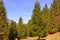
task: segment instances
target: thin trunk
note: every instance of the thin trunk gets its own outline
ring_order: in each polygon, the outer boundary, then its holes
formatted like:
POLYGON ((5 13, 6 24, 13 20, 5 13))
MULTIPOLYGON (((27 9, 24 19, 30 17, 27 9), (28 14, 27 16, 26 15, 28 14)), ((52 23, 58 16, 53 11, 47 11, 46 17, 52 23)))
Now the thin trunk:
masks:
POLYGON ((20 38, 17 39, 20 40, 20 38))
POLYGON ((38 36, 38 40, 40 40, 40 36, 38 36))

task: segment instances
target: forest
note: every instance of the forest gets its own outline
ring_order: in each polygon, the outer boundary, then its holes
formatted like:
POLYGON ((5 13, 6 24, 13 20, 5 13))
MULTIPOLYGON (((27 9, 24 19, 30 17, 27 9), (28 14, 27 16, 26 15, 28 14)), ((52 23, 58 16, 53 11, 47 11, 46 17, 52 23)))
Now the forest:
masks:
POLYGON ((8 19, 7 16, 6 9, 2 0, 0 2, 0 40, 15 40, 16 37, 18 40, 23 39, 27 37, 34 37, 38 36, 38 40, 41 40, 39 39, 45 37, 49 34, 53 34, 57 32, 60 32, 60 0, 54 0, 52 4, 51 2, 51 5, 49 9, 46 3, 42 10, 41 9, 39 0, 38 2, 37 0, 35 4, 34 5, 34 9, 33 7, 31 18, 28 22, 29 23, 24 24, 23 21, 22 17, 20 17, 18 23, 16 23, 13 19, 10 24, 7 20, 8 19))

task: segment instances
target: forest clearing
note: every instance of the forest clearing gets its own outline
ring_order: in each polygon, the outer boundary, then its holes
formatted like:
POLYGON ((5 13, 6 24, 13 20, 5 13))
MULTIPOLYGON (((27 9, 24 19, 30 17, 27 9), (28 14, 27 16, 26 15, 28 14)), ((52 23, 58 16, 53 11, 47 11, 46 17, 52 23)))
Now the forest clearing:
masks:
MULTIPOLYGON (((56 32, 58 33, 50 34, 46 37, 44 38, 47 40, 60 40, 60 32, 56 32)), ((26 39, 20 39, 23 40, 35 40, 39 38, 37 37, 29 37, 26 39)))

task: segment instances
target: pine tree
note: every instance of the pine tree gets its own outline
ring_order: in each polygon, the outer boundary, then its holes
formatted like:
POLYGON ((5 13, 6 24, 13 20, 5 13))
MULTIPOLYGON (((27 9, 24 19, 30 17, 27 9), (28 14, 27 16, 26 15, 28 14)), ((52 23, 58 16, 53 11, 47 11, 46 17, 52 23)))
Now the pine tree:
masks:
POLYGON ((39 20, 40 14, 40 3, 37 1, 35 4, 32 16, 33 23, 35 24, 39 24, 39 20))
POLYGON ((33 22, 32 24, 32 19, 30 19, 27 24, 27 29, 28 27, 27 31, 28 29, 28 36, 32 36, 31 32, 32 26, 33 22))
POLYGON ((40 9, 40 3, 37 1, 35 4, 32 16, 32 24, 33 22, 32 27, 32 36, 37 36, 38 26, 39 28, 38 24, 39 26, 39 21, 40 9))
POLYGON ((19 40, 22 38, 24 38, 25 34, 25 29, 23 25, 23 21, 22 18, 19 18, 18 26, 17 30, 18 28, 18 36, 19 40))
MULTIPOLYGON (((59 16, 60 14, 60 0, 58 0, 59 7, 58 5, 59 12, 59 16)), ((58 21, 59 23, 59 32, 60 30, 60 21, 58 21)))
POLYGON ((49 19, 48 15, 49 17, 49 9, 46 3, 45 6, 42 11, 42 17, 44 21, 44 22, 48 24, 47 21, 48 23, 48 17, 49 19))
POLYGON ((22 18, 20 18, 18 24, 18 37, 20 40, 20 37, 21 33, 20 35, 22 24, 22 18))
POLYGON ((23 38, 25 38, 29 35, 28 34, 29 29, 27 24, 23 24, 24 34, 23 38))
POLYGON ((6 13, 6 10, 4 6, 3 0, 0 0, 0 35, 1 35, 5 37, 4 38, 4 40, 6 40, 7 37, 8 39, 8 25, 6 13), (4 36, 4 35, 5 35, 6 36, 4 36))
POLYGON ((56 20, 56 17, 59 15, 58 10, 58 4, 57 0, 54 0, 53 3, 52 5, 51 3, 50 12, 50 22, 49 29, 49 33, 53 33, 57 32, 58 28, 58 24, 56 20))
POLYGON ((42 30, 44 29, 43 24, 42 11, 41 13, 40 7, 40 3, 37 1, 35 4, 32 16, 31 21, 32 19, 32 26, 30 31, 30 35, 33 36, 38 36, 39 40, 40 40, 40 36, 42 36, 42 30))
POLYGON ((40 32, 42 33, 41 37, 43 37, 47 36, 48 32, 49 20, 49 10, 47 4, 45 4, 45 6, 42 11, 42 18, 41 16, 42 20, 42 29, 44 29, 40 32))
POLYGON ((56 20, 58 29, 60 30, 59 27, 60 29, 60 19, 59 21, 60 17, 60 0, 53 0, 56 1, 56 20))
POLYGON ((15 39, 17 36, 17 31, 16 26, 17 28, 16 23, 17 22, 13 22, 13 20, 9 28, 9 40, 15 40, 15 39))

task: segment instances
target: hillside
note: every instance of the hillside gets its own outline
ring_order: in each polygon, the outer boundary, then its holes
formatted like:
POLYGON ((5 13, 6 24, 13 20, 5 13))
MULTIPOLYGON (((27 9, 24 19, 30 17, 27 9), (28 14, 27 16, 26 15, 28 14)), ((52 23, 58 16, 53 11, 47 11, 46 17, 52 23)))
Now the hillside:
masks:
POLYGON ((60 32, 58 32, 54 34, 49 34, 46 38, 46 39, 55 40, 60 40, 60 32))
POLYGON ((7 21, 10 25, 12 21, 13 20, 8 19, 7 18, 7 21))
MULTIPOLYGON (((46 40, 60 40, 60 32, 56 32, 58 33, 50 34, 46 37, 45 36, 46 40)), ((27 39, 20 39, 23 40, 36 40, 38 38, 36 37, 27 37, 27 39)))

